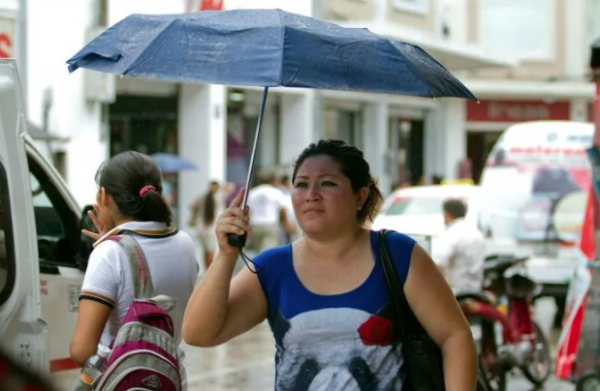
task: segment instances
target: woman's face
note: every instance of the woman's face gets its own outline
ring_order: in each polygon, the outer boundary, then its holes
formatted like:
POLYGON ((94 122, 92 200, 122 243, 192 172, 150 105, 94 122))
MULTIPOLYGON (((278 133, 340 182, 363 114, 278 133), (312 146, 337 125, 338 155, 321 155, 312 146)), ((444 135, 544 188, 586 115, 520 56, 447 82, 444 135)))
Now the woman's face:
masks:
POLYGON ((357 212, 362 206, 366 198, 367 190, 363 189, 356 195, 352 189, 350 179, 343 174, 338 163, 327 156, 316 156, 307 159, 302 163, 297 172, 293 187, 292 197, 293 205, 297 221, 306 234, 328 234, 357 225, 357 212))
POLYGON ((98 208, 97 213, 99 221, 105 229, 113 229, 116 225, 114 217, 115 215, 115 205, 113 200, 104 188, 100 187, 97 193, 96 202, 98 208))

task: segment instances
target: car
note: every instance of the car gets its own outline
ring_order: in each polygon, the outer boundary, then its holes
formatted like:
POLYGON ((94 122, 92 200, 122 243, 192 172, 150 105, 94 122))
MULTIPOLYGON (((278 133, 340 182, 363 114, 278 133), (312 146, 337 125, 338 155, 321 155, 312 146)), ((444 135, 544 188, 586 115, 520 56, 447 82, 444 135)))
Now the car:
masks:
POLYGON ((435 240, 445 229, 443 214, 443 202, 449 199, 460 199, 466 203, 468 209, 466 219, 474 225, 478 224, 479 197, 480 191, 479 186, 473 185, 448 184, 450 185, 417 186, 399 189, 395 191, 386 198, 379 213, 375 218, 371 226, 373 230, 386 229, 394 230, 412 236, 430 253, 435 244, 435 240))

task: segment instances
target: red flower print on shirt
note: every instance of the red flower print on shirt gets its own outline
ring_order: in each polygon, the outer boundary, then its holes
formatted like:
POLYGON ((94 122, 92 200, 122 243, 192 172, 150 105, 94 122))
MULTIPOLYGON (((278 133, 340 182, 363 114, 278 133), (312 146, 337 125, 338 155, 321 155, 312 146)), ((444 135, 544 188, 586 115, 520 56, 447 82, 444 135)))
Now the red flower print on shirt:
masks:
POLYGON ((363 343, 368 346, 387 346, 392 344, 393 338, 393 325, 391 321, 386 318, 377 315, 373 315, 357 329, 363 343))

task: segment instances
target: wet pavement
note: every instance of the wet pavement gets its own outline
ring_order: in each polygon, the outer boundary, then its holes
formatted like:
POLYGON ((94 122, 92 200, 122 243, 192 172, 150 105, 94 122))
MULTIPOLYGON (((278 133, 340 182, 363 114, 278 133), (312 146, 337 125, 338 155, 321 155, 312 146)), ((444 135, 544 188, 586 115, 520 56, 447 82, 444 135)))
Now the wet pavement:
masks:
MULTIPOLYGON (((219 347, 205 349, 186 347, 186 365, 188 373, 189 391, 268 391, 273 390, 274 366, 274 345, 271 333, 266 322, 249 332, 219 347)), ((542 299, 536 307, 536 317, 544 330, 549 332, 554 310, 553 302, 542 299)), ((511 377, 506 390, 515 391, 529 391, 535 389, 516 371, 511 377)), ((574 385, 565 382, 561 382, 551 378, 541 390, 548 391, 575 391, 574 385)), ((551 332, 550 336, 554 341, 558 337, 557 332, 551 332)))

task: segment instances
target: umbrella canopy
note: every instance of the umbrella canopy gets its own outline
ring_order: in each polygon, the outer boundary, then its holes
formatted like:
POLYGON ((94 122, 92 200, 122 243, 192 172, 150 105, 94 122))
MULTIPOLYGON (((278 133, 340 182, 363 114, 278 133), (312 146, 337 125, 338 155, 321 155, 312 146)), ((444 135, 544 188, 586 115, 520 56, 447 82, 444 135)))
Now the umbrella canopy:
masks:
POLYGON ((70 72, 83 68, 122 75, 177 81, 267 87, 282 86, 397 94, 427 97, 453 97, 475 99, 472 93, 440 64, 418 46, 391 40, 364 29, 348 28, 315 19, 278 10, 232 10, 166 15, 131 15, 99 35, 68 61, 70 72))
POLYGON ((152 154, 151 157, 156 163, 160 169, 164 173, 174 173, 186 170, 192 170, 197 169, 196 165, 190 162, 175 155, 162 153, 152 154))

